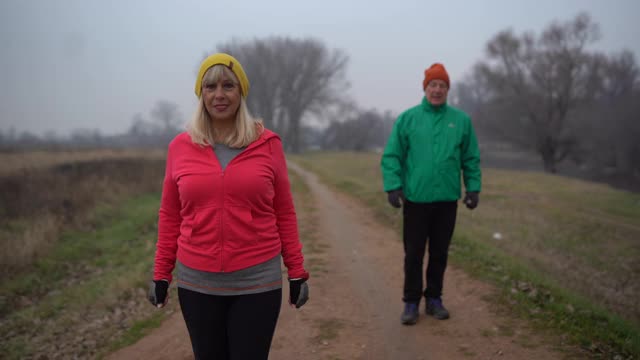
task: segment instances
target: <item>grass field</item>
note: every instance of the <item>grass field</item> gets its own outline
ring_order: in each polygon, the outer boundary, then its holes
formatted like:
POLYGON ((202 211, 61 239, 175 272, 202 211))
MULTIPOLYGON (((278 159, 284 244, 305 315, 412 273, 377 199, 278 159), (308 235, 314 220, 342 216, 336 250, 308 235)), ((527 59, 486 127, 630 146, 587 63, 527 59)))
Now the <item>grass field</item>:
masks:
MULTIPOLYGON (((4 273, 12 273, 0 281, 0 359, 50 358, 99 358, 117 349, 133 343, 161 324, 163 320, 178 309, 177 295, 173 287, 168 309, 158 311, 146 301, 146 291, 150 279, 157 232, 157 216, 160 196, 158 192, 163 168, 157 157, 136 157, 129 153, 119 159, 110 152, 102 159, 97 151, 86 154, 72 154, 63 161, 68 154, 48 157, 44 154, 13 154, 24 158, 38 161, 23 164, 22 172, 28 172, 31 178, 19 199, 26 202, 42 200, 42 194, 53 188, 64 193, 64 189, 91 195, 92 201, 77 201, 86 195, 75 194, 76 203, 83 203, 82 212, 73 223, 63 223, 55 214, 56 206, 44 206, 57 203, 50 198, 39 206, 47 213, 51 211, 57 231, 49 233, 49 238, 29 236, 28 241, 37 246, 46 246, 46 252, 16 260, 21 266, 16 268, 3 261, 4 273), (80 174, 90 173, 107 179, 110 172, 132 172, 139 175, 118 176, 124 181, 104 181, 99 191, 92 191, 97 185, 80 174), (103 196, 102 192, 120 189, 120 197, 103 196), (56 179, 56 169, 61 167, 68 170, 56 179), (41 182, 48 183, 49 187, 28 185, 41 182), (104 164, 121 165, 118 171, 104 164), (158 191, 144 192, 154 187, 156 182, 158 191), (138 171, 130 168, 132 161, 138 171)), ((293 174, 291 179, 300 225, 300 234, 304 244, 307 265, 318 277, 326 273, 325 248, 317 242, 317 222, 313 220, 314 208, 307 186, 293 174)), ((25 234, 19 229, 5 227, 2 240, 8 246, 24 247, 24 243, 8 244, 12 239, 8 234, 25 234)), ((23 228, 38 226, 38 217, 20 216, 23 228)), ((6 171, 0 181, 14 177, 16 172, 6 171)))
POLYGON ((91 150, 79 152, 43 152, 0 154, 0 173, 0 244, 4 250, 1 255, 0 310, 0 359, 48 358, 95 358, 108 349, 126 344, 140 336, 140 330, 149 327, 139 325, 158 323, 167 313, 155 312, 145 301, 147 283, 151 276, 160 188, 164 170, 164 161, 159 151, 140 153, 136 151, 91 150))
POLYGON ((104 157, 100 157, 100 150, 75 152, 41 152, 0 154, 0 239, 0 245, 4 250, 0 255, 0 273, 5 277, 26 266, 48 252, 64 230, 84 228, 90 228, 94 225, 85 217, 95 206, 119 203, 132 196, 159 191, 164 174, 164 160, 159 152, 155 151, 140 152, 136 150, 126 151, 104 150, 104 157))
POLYGON ((45 151, 5 152, 0 152, 0 176, 26 172, 36 169, 48 168, 64 164, 70 164, 82 162, 101 161, 112 159, 162 159, 166 151, 158 149, 87 149, 85 150, 67 150, 45 151))
POLYGON ((132 198, 125 202, 114 206, 98 207, 92 211, 92 218, 98 218, 94 231, 66 231, 47 255, 34 262, 29 272, 22 272, 10 280, 4 279, 0 284, 1 297, 11 304, 11 311, 4 313, 0 327, 0 335, 3 339, 0 352, 0 357, 9 359, 36 358, 40 356, 94 358, 114 343, 126 345, 129 331, 136 328, 137 322, 145 322, 168 313, 155 312, 145 301, 147 285, 150 280, 156 233, 156 222, 159 197, 157 193, 132 198))
MULTIPOLYGON (((4 276, 0 284, 0 358, 17 359, 46 355, 51 358, 76 356, 94 358, 139 339, 176 309, 175 293, 168 311, 158 312, 146 302, 145 293, 151 273, 163 163, 157 155, 148 157, 129 154, 120 158, 109 154, 103 160, 97 152, 84 155, 74 154, 65 161, 62 154, 33 155, 34 162, 22 164, 20 170, 0 171, 3 199, 13 199, 15 206, 4 206, 0 237, 4 249, 28 247, 47 249, 13 260, 21 266, 9 265, 8 256, 2 262, 4 276), (54 230, 35 237, 32 229, 42 229, 42 218, 51 218, 54 230), (60 214, 60 205, 68 212, 60 214), (62 196, 48 196, 53 192, 62 196)), ((452 262, 474 276, 496 284, 499 291, 493 299, 496 309, 529 319, 543 330, 556 333, 560 340, 581 345, 596 357, 630 359, 640 357, 639 317, 640 231, 640 196, 603 186, 545 174, 485 169, 480 207, 472 212, 461 207, 451 254, 452 262)), ((358 199, 373 209, 378 220, 400 231, 401 213, 388 206, 381 188, 378 154, 319 153, 289 157, 319 174, 325 183, 358 199)), ((309 270, 318 276, 326 275, 325 250, 316 239, 317 223, 311 220, 315 211, 305 184, 292 174, 292 184, 299 216, 309 218, 299 223, 309 270)))
MULTIPOLYGON (((451 251, 452 262, 478 278, 491 281, 501 289, 495 300, 496 304, 531 320, 543 329, 557 332, 560 337, 589 349, 594 356, 602 354, 640 357, 640 308, 637 304, 640 294, 640 196, 592 183, 539 173, 483 169, 483 187, 479 208, 472 212, 461 206, 451 251)), ((356 198, 374 210, 378 220, 401 231, 401 214, 386 203, 386 196, 383 192, 379 164, 380 155, 360 153, 313 153, 289 158, 319 174, 327 184, 356 198)))

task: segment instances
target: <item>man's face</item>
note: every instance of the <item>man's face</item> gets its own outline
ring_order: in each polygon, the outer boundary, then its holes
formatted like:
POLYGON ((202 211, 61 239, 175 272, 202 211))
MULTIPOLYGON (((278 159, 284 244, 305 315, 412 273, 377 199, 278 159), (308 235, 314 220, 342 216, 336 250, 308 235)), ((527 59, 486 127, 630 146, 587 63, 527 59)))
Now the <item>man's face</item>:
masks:
POLYGON ((425 95, 430 104, 436 106, 444 104, 446 102, 449 89, 446 82, 438 79, 435 79, 430 81, 425 89, 425 95))

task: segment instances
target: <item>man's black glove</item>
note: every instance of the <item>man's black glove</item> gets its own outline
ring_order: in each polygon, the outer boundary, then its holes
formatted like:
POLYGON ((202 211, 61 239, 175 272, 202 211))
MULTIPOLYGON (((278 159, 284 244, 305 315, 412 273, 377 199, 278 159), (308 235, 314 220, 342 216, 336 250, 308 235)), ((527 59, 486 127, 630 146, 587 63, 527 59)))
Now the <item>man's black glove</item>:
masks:
POLYGON ((309 297, 309 289, 305 279, 293 279, 289 280, 290 294, 289 303, 297 308, 301 307, 308 301, 309 297))
POLYGON ((388 192, 388 201, 392 206, 396 208, 400 208, 402 206, 401 201, 404 202, 404 195, 402 189, 396 189, 398 190, 393 190, 388 192))
POLYGON ((463 201, 467 208, 470 209, 474 209, 477 207, 479 200, 479 193, 477 192, 467 192, 465 197, 463 201))
POLYGON ((167 280, 153 280, 150 284, 148 295, 149 300, 154 306, 161 307, 165 305, 167 298, 169 283, 167 280))

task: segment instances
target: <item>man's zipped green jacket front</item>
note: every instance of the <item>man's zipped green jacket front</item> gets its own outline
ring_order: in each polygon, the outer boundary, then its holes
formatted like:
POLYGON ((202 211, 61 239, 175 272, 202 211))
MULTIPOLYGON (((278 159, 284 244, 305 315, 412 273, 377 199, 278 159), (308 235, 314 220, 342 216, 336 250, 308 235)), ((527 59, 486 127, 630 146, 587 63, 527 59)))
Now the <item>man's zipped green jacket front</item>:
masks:
POLYGON ((406 199, 413 202, 426 203, 442 201, 457 201, 461 195, 461 172, 467 192, 481 192, 480 154, 474 129, 469 116, 465 112, 449 105, 433 106, 423 97, 422 103, 402 113, 395 122, 381 159, 384 191, 402 189, 406 199))

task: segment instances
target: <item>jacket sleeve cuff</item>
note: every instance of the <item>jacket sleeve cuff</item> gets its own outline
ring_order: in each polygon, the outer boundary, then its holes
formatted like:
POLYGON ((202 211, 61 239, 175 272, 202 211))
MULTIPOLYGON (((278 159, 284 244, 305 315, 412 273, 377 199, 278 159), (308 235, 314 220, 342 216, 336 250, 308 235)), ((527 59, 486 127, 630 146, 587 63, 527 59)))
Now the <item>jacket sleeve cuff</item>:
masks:
POLYGON ((301 279, 308 280, 310 276, 308 272, 304 270, 299 270, 301 271, 294 271, 296 272, 290 271, 288 273, 288 279, 301 279))

